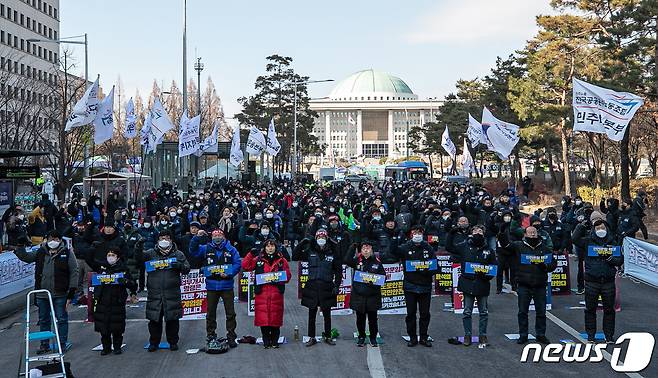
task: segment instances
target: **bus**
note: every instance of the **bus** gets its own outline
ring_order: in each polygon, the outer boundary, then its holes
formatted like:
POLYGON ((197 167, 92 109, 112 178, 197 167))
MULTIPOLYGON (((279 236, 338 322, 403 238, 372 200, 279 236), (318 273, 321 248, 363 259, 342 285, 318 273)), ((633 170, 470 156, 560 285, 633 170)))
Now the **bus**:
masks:
POLYGON ((428 179, 429 175, 427 166, 424 162, 416 161, 404 161, 392 166, 385 166, 385 177, 394 181, 423 181, 428 179))

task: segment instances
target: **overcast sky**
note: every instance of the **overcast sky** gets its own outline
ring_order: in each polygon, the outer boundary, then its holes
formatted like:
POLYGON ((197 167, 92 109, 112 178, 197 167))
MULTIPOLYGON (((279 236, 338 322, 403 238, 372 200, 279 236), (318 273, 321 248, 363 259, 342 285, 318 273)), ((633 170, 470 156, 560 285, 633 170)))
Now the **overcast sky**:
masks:
MULTIPOLYGON (((188 78, 197 78, 192 64, 199 55, 206 66, 202 74, 202 85, 210 75, 216 86, 228 118, 241 110, 236 98, 252 94, 256 77, 264 72, 265 57, 273 53, 293 57, 295 70, 314 79, 342 79, 359 70, 370 68, 385 71, 403 79, 420 98, 442 97, 454 90, 454 83, 461 78, 468 79, 486 74, 498 56, 506 56, 518 49, 536 32, 535 15, 549 13, 548 0, 485 0, 343 1, 215 1, 187 0, 188 78)), ((121 77, 127 97, 139 90, 144 98, 149 94, 154 79, 168 87, 173 79, 182 82, 182 52, 183 0, 147 0, 79 1, 61 0, 61 37, 89 33, 90 77, 101 74, 101 84, 107 89, 121 77)), ((334 85, 327 83, 309 87, 311 97, 325 97, 334 85)), ((78 47, 74 52, 82 72, 83 50, 78 47)))

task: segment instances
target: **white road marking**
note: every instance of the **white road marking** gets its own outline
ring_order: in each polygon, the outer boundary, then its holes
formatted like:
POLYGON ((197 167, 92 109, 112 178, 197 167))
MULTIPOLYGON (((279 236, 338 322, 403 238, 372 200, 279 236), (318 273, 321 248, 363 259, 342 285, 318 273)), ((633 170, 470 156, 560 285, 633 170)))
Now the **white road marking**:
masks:
POLYGON ((386 376, 382 358, 380 351, 381 347, 375 347, 367 346, 367 362, 371 377, 376 378, 385 378, 386 376))

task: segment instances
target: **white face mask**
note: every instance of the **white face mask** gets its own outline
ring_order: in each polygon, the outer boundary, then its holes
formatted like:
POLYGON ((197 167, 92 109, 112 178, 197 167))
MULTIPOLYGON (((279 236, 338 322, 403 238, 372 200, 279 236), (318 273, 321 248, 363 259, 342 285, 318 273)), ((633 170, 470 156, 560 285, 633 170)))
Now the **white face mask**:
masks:
POLYGON ((333 212, 331 213, 335 212, 335 208, 334 207, 332 207, 328 209, 331 211, 329 212, 333 212))
POLYGON ((177 214, 178 213, 173 211, 169 213, 170 217, 175 217, 177 214))
POLYGON ((168 222, 165 220, 161 220, 161 222, 159 222, 163 225, 166 225, 168 222))
POLYGON ((292 205, 293 207, 297 207, 298 205, 298 203, 297 202, 293 202, 292 205))
POLYGON ((263 216, 262 218, 262 215, 256 215, 255 218, 257 220, 262 220, 263 216))
POLYGON ((269 218, 273 218, 273 213, 266 213, 266 216, 269 220, 269 218))
POLYGON ((448 220, 449 218, 449 216, 445 215, 443 216, 442 217, 443 220, 448 220))
POLYGON ((56 249, 60 246, 60 242, 56 240, 50 240, 52 241, 48 241, 47 244, 50 249, 56 249))
POLYGON ((114 256, 107 256, 107 260, 108 264, 113 265, 118 261, 118 257, 114 256))
POLYGON ((101 201, 97 200, 96 199, 95 203, 98 207, 101 203, 101 201))
POLYGON ((171 243, 169 240, 163 239, 158 242, 158 246, 162 249, 166 250, 170 248, 171 244, 171 243))
POLYGON ((412 240, 414 243, 418 243, 422 242, 423 238, 423 235, 421 234, 415 234, 412 236, 412 240))
POLYGON ((316 240, 317 244, 322 247, 323 246, 325 245, 327 241, 325 240, 327 239, 321 238, 316 240))
POLYGON ((261 229, 261 234, 264 236, 268 236, 270 232, 269 229, 263 229, 262 231, 261 229))
POLYGON ((596 236, 600 238, 604 238, 607 234, 607 230, 603 229, 604 230, 596 230, 595 232, 596 236))
POLYGON ((178 214, 182 214, 183 212, 183 210, 179 209, 175 212, 178 214))
POLYGON ((503 218, 504 222, 508 223, 511 222, 511 217, 505 217, 503 218))
POLYGON ((143 223, 143 227, 147 229, 151 227, 151 224, 149 223, 143 223))
POLYGON ((24 220, 25 216, 24 214, 20 214, 16 217, 20 220, 24 220))
POLYGON ((83 206, 87 206, 87 202, 85 201, 83 201, 79 203, 81 204, 79 205, 83 206))

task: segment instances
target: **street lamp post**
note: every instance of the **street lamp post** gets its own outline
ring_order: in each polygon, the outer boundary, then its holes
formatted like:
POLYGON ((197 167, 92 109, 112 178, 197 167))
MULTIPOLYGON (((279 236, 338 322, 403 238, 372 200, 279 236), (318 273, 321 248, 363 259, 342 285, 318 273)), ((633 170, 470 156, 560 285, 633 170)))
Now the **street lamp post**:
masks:
MULTIPOLYGON (((71 37, 68 38, 75 38, 84 37, 84 41, 71 41, 63 39, 52 40, 50 39, 27 39, 28 42, 35 43, 43 42, 44 43, 69 44, 75 44, 84 45, 85 67, 85 90, 88 89, 89 84, 88 61, 88 41, 87 32, 83 35, 71 37)), ((85 141, 84 148, 84 177, 89 177, 89 154, 88 145, 85 141)))
POLYGON ((294 95, 293 118, 293 148, 292 169, 291 176, 294 178, 297 172, 297 159, 298 161, 297 152, 297 87, 300 85, 305 85, 315 83, 329 82, 333 82, 333 79, 326 79, 324 80, 308 80, 292 82, 294 89, 294 95))

